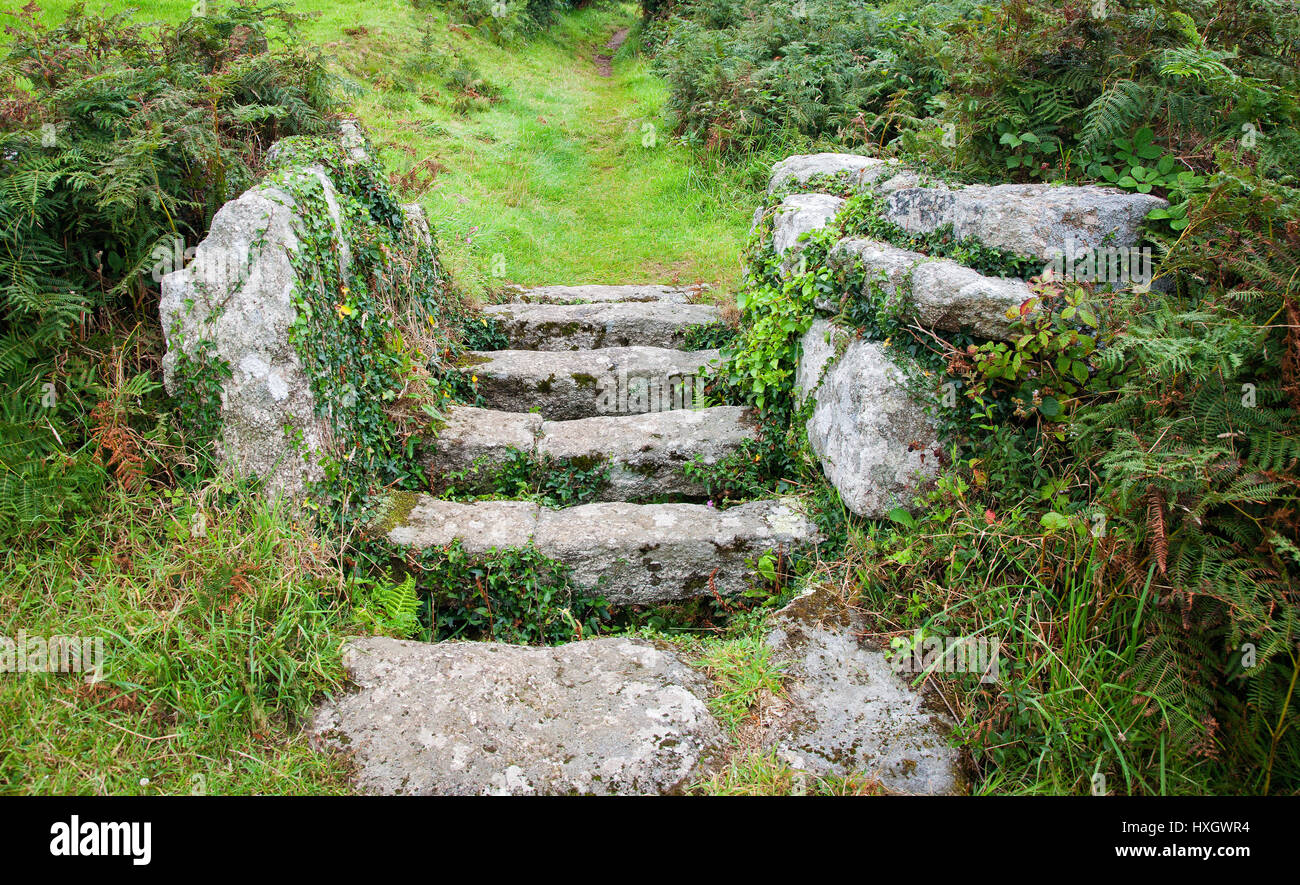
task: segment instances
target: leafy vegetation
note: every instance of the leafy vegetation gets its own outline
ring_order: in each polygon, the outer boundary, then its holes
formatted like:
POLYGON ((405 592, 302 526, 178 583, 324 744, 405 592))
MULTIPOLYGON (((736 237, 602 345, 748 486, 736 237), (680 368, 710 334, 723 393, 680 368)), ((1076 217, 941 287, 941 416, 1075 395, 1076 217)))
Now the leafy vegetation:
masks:
POLYGON ((7 579, 0 588, 0 635, 101 637, 103 645, 102 671, 93 673, 5 673, 0 679, 0 713, 7 737, 0 763, 0 793, 166 795, 267 793, 345 793, 347 764, 311 750, 302 727, 317 693, 338 688, 344 676, 339 656, 342 636, 357 630, 343 604, 350 592, 335 563, 338 551, 328 542, 313 541, 286 511, 270 506, 248 488, 217 481, 194 489, 128 491, 109 486, 91 512, 66 520, 56 543, 4 547, 0 562, 7 579))
POLYGON ((547 507, 575 506, 595 500, 608 481, 609 465, 600 459, 555 459, 513 449, 504 459, 482 458, 468 468, 433 480, 431 484, 445 498, 452 500, 471 500, 479 498, 493 498, 533 500, 547 507))
POLYGON ((468 311, 441 267, 436 244, 406 214, 375 160, 350 158, 338 140, 288 138, 281 141, 266 183, 288 192, 302 210, 298 248, 293 258, 298 280, 292 298, 298 314, 290 336, 312 386, 318 413, 330 421, 334 450, 323 453, 326 478, 317 490, 319 498, 334 502, 363 498, 373 485, 422 488, 425 474, 417 456, 420 443, 453 391, 445 366, 463 349, 460 330, 468 311), (299 174, 309 164, 326 169, 334 186, 339 221, 337 231, 320 177, 299 174), (347 245, 348 267, 334 257, 341 252, 340 236, 347 245))
POLYGON ((190 469, 211 422, 199 422, 194 435, 165 416, 156 370, 161 340, 156 325, 158 256, 172 256, 175 242, 197 243, 218 206, 250 185, 271 142, 284 135, 321 131, 337 104, 330 77, 318 52, 300 46, 292 37, 295 17, 279 3, 231 6, 173 27, 147 31, 124 14, 103 18, 74 5, 58 27, 42 26, 31 6, 14 16, 0 73, 0 195, 0 384, 0 534, 32 531, 87 509, 102 484, 104 467, 136 486, 190 469))

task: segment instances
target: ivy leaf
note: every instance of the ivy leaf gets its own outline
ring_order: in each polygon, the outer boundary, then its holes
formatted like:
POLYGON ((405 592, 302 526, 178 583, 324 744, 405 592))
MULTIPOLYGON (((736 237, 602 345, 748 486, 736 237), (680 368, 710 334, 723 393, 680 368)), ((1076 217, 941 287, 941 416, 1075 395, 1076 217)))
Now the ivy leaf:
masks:
POLYGON ((900 507, 896 507, 887 514, 887 518, 891 521, 911 529, 916 528, 916 522, 913 516, 905 509, 900 507))

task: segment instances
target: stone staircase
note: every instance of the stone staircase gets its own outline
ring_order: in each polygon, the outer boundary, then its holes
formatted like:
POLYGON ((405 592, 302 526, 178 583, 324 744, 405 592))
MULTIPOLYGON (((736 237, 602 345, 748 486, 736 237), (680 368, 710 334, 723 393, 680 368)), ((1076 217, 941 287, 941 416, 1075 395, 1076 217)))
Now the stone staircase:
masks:
MULTIPOLYGON (((422 794, 654 794, 684 791, 752 744, 807 777, 868 775, 892 792, 943 793, 961 790, 957 753, 946 742, 947 724, 863 636, 872 627, 828 584, 815 587, 769 618, 764 645, 788 682, 780 697, 763 701, 743 745, 725 732, 708 707, 717 686, 677 649, 645 639, 611 636, 540 648, 485 642, 419 642, 378 637, 354 637, 343 649, 349 685, 319 703, 308 730, 316 747, 350 756, 362 792, 422 794)), ((795 500, 758 500, 721 511, 704 502, 705 488, 683 468, 694 460, 714 465, 758 436, 743 408, 699 406, 699 374, 719 353, 690 348, 689 329, 718 319, 696 287, 588 285, 519 289, 510 303, 489 307, 511 349, 474 353, 462 367, 482 402, 452 409, 427 456, 431 493, 395 495, 381 526, 393 543, 424 547, 460 542, 471 557, 529 544, 571 568, 574 583, 617 604, 645 604, 740 592, 754 579, 753 564, 763 553, 817 544, 817 530, 795 500), (596 502, 559 510, 519 500, 448 501, 434 493, 449 474, 518 458, 521 452, 536 468, 603 464, 609 474, 596 502)), ((173 395, 186 388, 189 368, 222 368, 216 453, 237 474, 260 477, 265 495, 301 503, 326 476, 329 462, 359 453, 341 448, 330 426, 335 407, 347 408, 345 386, 315 387, 299 336, 303 305, 334 303, 300 259, 305 221, 324 222, 336 255, 353 255, 339 204, 354 184, 317 164, 298 163, 222 207, 191 262, 164 276, 159 316, 168 339, 163 376, 173 395), (321 204, 285 189, 289 180, 318 184, 321 204), (231 256, 239 256, 240 275, 229 275, 231 256)), ((892 504, 910 488, 914 414, 903 385, 868 341, 849 343, 808 426, 814 447, 839 464, 826 472, 851 507, 864 515, 892 504)), ((874 158, 821 154, 780 163, 772 185, 791 177, 807 191, 823 173, 891 178, 891 211, 921 225, 940 223, 1001 231, 993 216, 1007 192, 971 189, 933 193, 874 158)), ((1016 295, 947 266, 931 286, 932 267, 873 244, 843 244, 916 295, 957 293, 964 305, 1016 295)), ((378 317, 364 310, 340 328, 354 349, 381 347, 392 316, 436 317, 438 304, 412 285, 378 317)), ((1077 214, 1055 194, 1021 195, 1014 237, 1042 244, 1077 214), (1031 200, 1051 203, 1045 216, 1031 200)), ((840 204, 836 196, 794 194, 777 212, 779 244, 794 257, 800 230, 826 223, 840 204)), ((405 205, 403 238, 391 264, 442 278, 430 229, 419 206, 405 205)), ((838 354, 825 316, 805 339, 800 378, 820 377, 838 354)), ((1086 204, 1089 237, 1133 215, 1108 198, 1086 204)), ((343 122, 339 141, 353 163, 367 160, 365 140, 355 121, 343 122)), ((934 316, 962 323, 943 302, 934 316)))
MULTIPOLYGON (((799 777, 868 775, 889 791, 932 794, 963 791, 960 755, 948 739, 952 721, 913 685, 922 668, 863 639, 879 626, 847 604, 835 584, 816 583, 767 621, 764 647, 784 676, 782 697, 756 711, 743 743, 723 733, 706 702, 716 687, 666 645, 629 637, 607 637, 544 648, 453 642, 427 644, 372 637, 349 643, 346 662, 356 690, 319 706, 311 731, 323 745, 353 754, 360 790, 384 793, 667 793, 683 791, 748 745, 772 752, 799 777)), ((558 510, 518 501, 449 502, 424 494, 385 522, 394 543, 428 547, 460 540, 470 554, 528 544, 571 567, 575 583, 622 605, 740 592, 752 578, 751 564, 762 552, 816 544, 816 530, 794 500, 761 500, 721 511, 699 502, 704 490, 680 469, 694 458, 713 464, 757 436, 743 410, 729 407, 694 409, 697 373, 719 357, 717 351, 686 351, 689 327, 715 321, 718 314, 690 291, 656 286, 564 286, 518 291, 512 303, 489 307, 512 349, 474 353, 463 368, 488 408, 455 408, 428 458, 432 473, 446 474, 528 453, 541 461, 607 463, 611 475, 600 502, 558 510)), ((1161 200, 1102 188, 945 185, 889 161, 851 154, 791 156, 774 167, 767 203, 753 216, 789 272, 800 262, 805 234, 833 223, 847 192, 873 191, 884 219, 912 233, 941 230, 1071 269, 1078 249, 1094 256, 1135 249, 1141 220, 1161 200)), ((801 341, 795 395, 814 400, 807 426, 809 445, 848 510, 878 519, 913 501, 919 488, 937 473, 944 451, 930 407, 935 396, 904 374, 887 348, 839 324, 848 291, 814 302, 817 315, 801 341)), ((1013 333, 1010 320, 1032 296, 1027 280, 986 276, 973 268, 880 241, 845 236, 830 250, 827 262, 860 265, 886 294, 907 298, 925 326, 998 340, 1013 333)), ((991 684, 998 682, 996 650, 989 667, 971 669, 991 684)))
POLYGON ((459 368, 475 387, 485 407, 453 406, 427 458, 434 477, 501 464, 521 451, 546 463, 602 464, 609 470, 596 503, 555 510, 527 502, 491 500, 464 503, 442 500, 432 494, 410 497, 383 516, 390 542, 422 548, 459 542, 470 555, 530 544, 571 569, 575 586, 605 596, 612 604, 644 604, 739 593, 753 581, 753 563, 768 550, 789 551, 817 543, 817 530, 794 499, 754 501, 722 511, 703 501, 705 489, 683 469, 692 462, 714 465, 758 434, 745 409, 730 406, 698 407, 704 369, 720 358, 717 350, 682 351, 689 329, 718 322, 718 308, 692 301, 693 291, 654 286, 559 286, 520 291, 514 301, 486 308, 508 340, 511 349, 470 352, 459 368))

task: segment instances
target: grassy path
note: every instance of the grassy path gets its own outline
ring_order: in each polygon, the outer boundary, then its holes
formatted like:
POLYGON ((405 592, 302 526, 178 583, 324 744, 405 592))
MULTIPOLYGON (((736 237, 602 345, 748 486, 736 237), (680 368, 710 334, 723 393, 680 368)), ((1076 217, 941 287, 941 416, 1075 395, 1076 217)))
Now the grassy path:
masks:
POLYGON ((409 73, 414 88, 401 83, 369 90, 358 102, 358 111, 401 173, 421 163, 445 166, 421 200, 442 234, 444 251, 459 281, 476 290, 506 281, 526 284, 602 282, 734 282, 751 195, 733 180, 703 175, 686 149, 665 137, 660 120, 666 89, 627 43, 613 56, 612 77, 602 77, 595 58, 615 30, 635 25, 634 7, 608 7, 575 12, 527 44, 506 49, 448 28, 440 14, 432 15, 423 46, 405 54, 392 43, 402 27, 376 29, 334 50, 355 75, 383 84, 382 68, 392 64, 394 48, 410 67, 436 64, 444 69, 409 73), (475 92, 495 94, 490 100, 448 94, 446 86, 467 80, 475 92))

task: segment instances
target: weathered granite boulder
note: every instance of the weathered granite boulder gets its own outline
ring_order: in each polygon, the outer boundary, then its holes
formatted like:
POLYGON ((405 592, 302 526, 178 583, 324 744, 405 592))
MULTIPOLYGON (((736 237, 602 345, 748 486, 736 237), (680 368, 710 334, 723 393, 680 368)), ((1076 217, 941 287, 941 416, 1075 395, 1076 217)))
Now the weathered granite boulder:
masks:
POLYGON ((1140 224, 1150 210, 1168 203, 1159 197, 1100 187, 1055 187, 1044 184, 1008 184, 992 186, 945 187, 908 187, 895 190, 884 199, 884 216, 912 233, 925 233, 950 224, 957 238, 975 237, 982 244, 1049 261, 1065 252, 1106 247, 1129 248, 1138 242, 1140 224))
POLYGON ((772 243, 777 255, 784 257, 783 266, 788 270, 794 267, 801 245, 798 240, 803 234, 822 228, 833 219, 845 201, 837 197, 823 194, 794 194, 785 198, 774 212, 772 243))
MULTIPOLYGON (((289 332, 298 314, 292 297, 300 278, 292 260, 298 249, 299 209, 291 193, 273 183, 262 183, 224 205, 215 215, 207 235, 193 250, 193 259, 183 267, 183 254, 164 262, 174 268, 161 277, 160 320, 168 345, 162 363, 166 390, 177 395, 184 380, 178 377, 182 353, 198 361, 227 366, 231 374, 221 385, 218 455, 241 475, 262 477, 267 495, 297 499, 309 483, 324 478, 319 459, 331 446, 328 424, 317 415, 318 405, 289 332)), ((337 190, 323 166, 311 165, 286 171, 285 176, 318 180, 336 245, 341 279, 348 280, 351 261, 350 245, 343 231, 337 190)), ((340 123, 340 141, 352 162, 366 159, 364 140, 354 120, 340 123)), ((409 230, 427 246, 433 240, 421 208, 408 204, 404 209, 409 230)))
POLYGON ((1139 226, 1149 210, 1168 203, 1156 196, 1094 186, 1055 186, 1046 184, 952 185, 932 181, 894 161, 849 154, 826 153, 790 156, 774 165, 768 188, 770 197, 784 187, 799 185, 805 192, 816 192, 817 179, 830 176, 846 180, 854 190, 869 190, 884 197, 884 216, 910 232, 925 233, 951 223, 958 238, 973 236, 983 244, 1050 261, 1060 254, 1108 246, 1127 250, 1138 242, 1139 226))
POLYGON ((318 709, 311 729, 315 744, 350 754, 357 768, 357 785, 363 792, 384 795, 657 794, 681 792, 707 771, 722 750, 722 734, 704 702, 708 683, 671 653, 639 639, 602 638, 549 648, 466 642, 423 643, 374 637, 351 640, 345 654, 345 665, 357 691, 332 698, 318 709))
POLYGON ((773 649, 773 662, 783 669, 785 702, 771 710, 763 724, 762 744, 775 749, 779 758, 794 769, 820 776, 861 774, 874 777, 890 791, 913 794, 948 794, 961 791, 963 784, 958 751, 948 744, 952 723, 928 697, 912 689, 893 669, 882 651, 859 638, 870 631, 868 623, 825 586, 810 590, 773 616, 766 644, 773 649))
POLYGON ((911 297, 917 311, 917 319, 923 326, 952 331, 969 328, 978 336, 995 339, 1008 339, 1011 335, 1012 318, 1019 315, 1020 306, 1033 296, 1028 284, 1021 279, 988 277, 968 267, 947 259, 925 261, 914 268, 911 280, 911 297))
MULTIPOLYGON (((307 482, 323 478, 316 456, 326 445, 329 429, 315 413, 316 401, 289 333, 297 314, 291 298, 298 277, 290 261, 298 246, 294 199, 281 188, 261 184, 218 210, 191 263, 162 277, 160 315, 169 346, 162 362, 168 392, 178 393, 177 366, 181 350, 194 357, 210 346, 205 358, 226 363, 232 374, 222 385, 220 455, 242 474, 266 477, 267 491, 297 497, 307 482)), ((339 241, 343 241, 335 190, 323 168, 312 165, 298 174, 319 178, 339 241)))
POLYGON ((901 369, 889 357, 882 344, 859 339, 849 340, 826 319, 818 318, 804 335, 795 383, 801 402, 811 394, 816 404, 806 426, 811 447, 820 460, 825 473, 851 511, 865 517, 884 518, 894 507, 910 507, 914 495, 938 473, 942 451, 938 444, 936 422, 915 395, 901 369))

